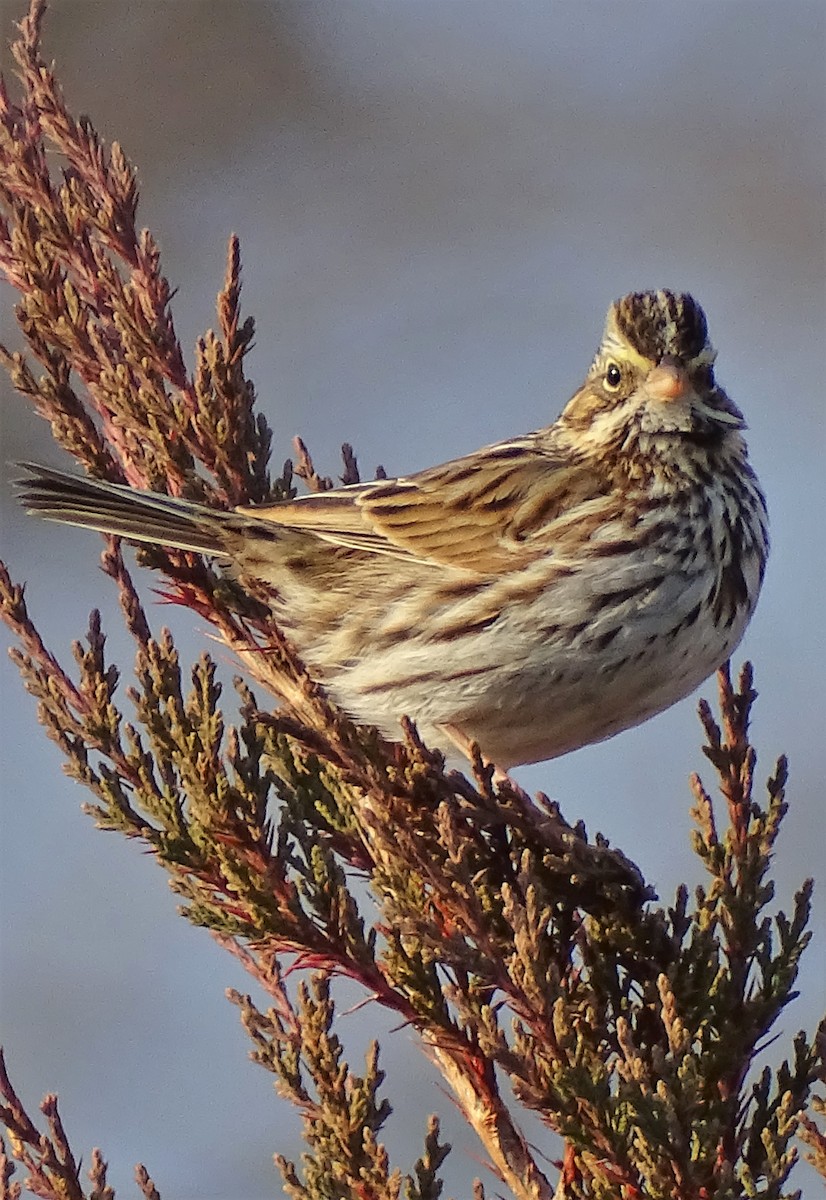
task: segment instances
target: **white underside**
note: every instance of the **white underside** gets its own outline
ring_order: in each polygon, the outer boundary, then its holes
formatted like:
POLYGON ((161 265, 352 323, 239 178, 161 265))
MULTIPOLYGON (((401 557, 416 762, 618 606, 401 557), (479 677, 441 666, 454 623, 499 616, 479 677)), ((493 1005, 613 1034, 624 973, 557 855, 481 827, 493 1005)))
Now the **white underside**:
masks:
MULTIPOLYGON (((690 693, 730 655, 741 639, 752 610, 744 607, 729 628, 716 628, 707 610, 685 630, 677 628, 699 603, 707 605, 717 574, 700 567, 700 555, 678 568, 654 546, 631 557, 597 558, 579 563, 576 574, 558 577, 529 604, 503 604, 500 617, 482 633, 432 645, 426 629, 416 627, 421 605, 415 595, 400 598, 376 615, 381 629, 408 629, 407 636, 379 654, 367 652, 330 671, 334 646, 304 647, 308 663, 323 672, 336 699, 356 718, 379 726, 391 738, 399 737, 399 718, 404 714, 414 719, 426 743, 443 747, 448 743, 444 727, 449 724, 480 744, 485 755, 502 768, 551 758, 639 723, 690 693), (566 631, 582 622, 597 596, 632 587, 641 589, 629 600, 608 603, 572 638, 566 631), (619 633, 604 647, 600 637, 618 627, 619 633), (549 626, 560 626, 560 632, 540 633, 549 626), (434 681, 435 670, 447 677, 434 681)), ((756 551, 740 562, 750 595, 756 599, 759 588, 760 563, 756 551)), ((474 598, 452 605, 451 618, 473 617, 474 598)), ((512 589, 515 580, 506 578, 491 586, 512 589)), ((546 571, 546 564, 539 563, 531 570, 546 571)))

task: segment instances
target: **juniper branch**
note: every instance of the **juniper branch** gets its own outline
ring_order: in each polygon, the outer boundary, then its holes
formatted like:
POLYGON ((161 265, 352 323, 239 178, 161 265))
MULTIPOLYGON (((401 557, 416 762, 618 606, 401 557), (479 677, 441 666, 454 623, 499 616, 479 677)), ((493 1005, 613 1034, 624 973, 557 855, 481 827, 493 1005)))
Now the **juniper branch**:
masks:
MULTIPOLYGON (((187 671, 167 630, 155 633, 117 543, 107 539, 102 560, 135 646, 134 682, 123 691, 96 612, 68 670, 49 650, 29 617, 22 589, 1 569, 0 608, 18 643, 13 654, 48 734, 63 751, 67 771, 93 793, 96 823, 144 843, 166 870, 189 918, 238 959, 272 1002, 266 1014, 235 993, 258 1062, 273 1072, 283 1093, 306 1112, 310 1155, 303 1172, 281 1159, 286 1184, 294 1196, 436 1197, 445 1148, 432 1122, 413 1172, 393 1170, 378 1137, 388 1109, 375 1053, 359 1075, 346 1064, 337 1038, 330 980, 345 975, 417 1033, 486 1150, 493 1172, 515 1197, 603 1200, 627 1197, 785 1200, 798 1128, 819 1162, 822 1137, 806 1109, 823 1048, 800 1034, 786 1063, 753 1079, 752 1067, 778 1015, 790 1001, 806 940, 811 884, 801 887, 790 915, 774 911, 770 866, 785 808, 786 763, 781 759, 760 802, 747 726, 755 695, 749 667, 734 687, 726 669, 719 676, 720 723, 704 705, 705 753, 718 775, 724 818, 698 777, 694 782, 697 852, 710 881, 691 900, 686 886, 663 908, 632 862, 539 796, 532 798, 476 758, 471 779, 450 771, 407 722, 393 744, 338 712, 273 622, 266 593, 245 591, 198 555, 158 548, 139 552, 139 563, 163 575, 163 598, 194 610, 241 665, 233 718, 226 717, 216 665, 206 653, 187 671), (534 1113, 566 1145, 556 1189, 519 1127, 519 1107, 534 1113), (353 870, 368 877, 373 906, 357 900, 348 883, 353 870), (316 971, 313 987, 288 991, 284 962, 294 974, 316 971)), ((204 333, 189 373, 169 310, 171 291, 150 233, 138 231, 136 173, 116 143, 107 148, 88 121, 74 119, 40 50, 43 0, 33 0, 13 49, 23 94, 18 102, 0 89, 0 269, 20 295, 17 312, 27 354, 0 353, 17 389, 50 424, 57 442, 98 476, 187 496, 214 507, 292 495, 296 479, 317 491, 331 486, 301 441, 275 481, 267 473, 272 438, 244 369, 255 328, 240 312, 240 245, 231 237, 214 330, 204 333)), ((39 1134, 3 1076, 0 1081, 15 1156, 44 1195, 83 1195, 77 1169, 52 1099, 46 1105, 49 1134, 39 1134)), ((93 1195, 107 1193, 105 1162, 92 1158, 93 1195)), ((358 479, 356 455, 345 445, 341 481, 358 479)), ((142 1167, 136 1178, 145 1197, 158 1195, 142 1167)), ((1 1174, 9 1197, 16 1188, 8 1162, 1 1174)))

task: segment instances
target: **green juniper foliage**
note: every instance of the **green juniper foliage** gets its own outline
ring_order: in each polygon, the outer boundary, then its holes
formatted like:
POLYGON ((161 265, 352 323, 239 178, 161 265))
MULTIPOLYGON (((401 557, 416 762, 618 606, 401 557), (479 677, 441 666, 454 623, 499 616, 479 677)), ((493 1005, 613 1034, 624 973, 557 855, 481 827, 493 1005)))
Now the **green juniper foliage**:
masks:
MULTIPOLYGON (((87 810, 99 825, 144 843, 168 872, 186 915, 243 964, 270 1008, 233 991, 256 1060, 303 1115, 307 1150, 302 1166, 277 1158, 287 1194, 302 1200, 436 1200, 446 1147, 434 1116, 423 1130, 422 1155, 408 1171, 392 1166, 380 1137, 390 1109, 374 1045, 360 1074, 347 1063, 337 1032, 332 977, 344 975, 416 1033, 478 1138, 499 1190, 522 1200, 731 1200, 738 1197, 786 1198, 799 1135, 815 1168, 826 1176, 823 1096, 813 1093, 823 1068, 825 1032, 796 1038, 788 1061, 757 1074, 754 1062, 793 991, 808 915, 811 884, 801 887, 789 916, 774 911, 769 868, 785 806, 786 762, 780 761, 761 800, 747 725, 755 696, 749 667, 733 686, 726 669, 719 673, 720 723, 703 704, 704 750, 718 777, 722 807, 695 778, 695 846, 707 883, 663 908, 626 856, 567 821, 543 795, 532 798, 477 759, 470 779, 449 770, 407 724, 394 745, 335 710, 270 620, 267 595, 246 592, 197 555, 162 548, 138 551, 138 562, 163 574, 166 597, 193 609, 244 667, 235 697, 224 697, 208 654, 186 672, 168 631, 153 632, 116 539, 108 539, 102 559, 136 648, 132 685, 122 686, 95 612, 70 670, 49 653, 28 614, 22 589, 1 569, 0 607, 16 641, 12 652, 46 731, 63 752, 67 771, 93 794, 87 810), (547 1146, 529 1145, 518 1126, 522 1107, 548 1130, 547 1146), (354 872, 369 880, 370 904, 350 889, 354 872)), ((43 0, 33 0, 13 49, 20 81, 19 100, 0 94, 0 267, 18 294, 17 316, 29 351, 0 354, 17 389, 49 421, 56 441, 94 474, 222 506, 292 495, 296 479, 315 490, 327 487, 302 443, 274 481, 267 474, 271 435, 243 370, 254 327, 239 316, 240 256, 232 238, 216 329, 200 339, 193 372, 186 368, 169 312, 170 291, 151 234, 136 230, 136 175, 118 146, 104 147, 89 122, 72 118, 40 49, 43 0)), ((37 1124, 21 1105, 0 1058, 0 1112, 9 1133, 10 1157, 2 1159, 0 1200, 21 1195, 21 1183, 45 1198, 111 1197, 105 1161, 94 1151, 85 1183, 51 1095, 37 1124)), ((358 480, 355 456, 345 446, 343 480, 358 480)), ((137 1189, 149 1199, 160 1195, 142 1166, 137 1189)))

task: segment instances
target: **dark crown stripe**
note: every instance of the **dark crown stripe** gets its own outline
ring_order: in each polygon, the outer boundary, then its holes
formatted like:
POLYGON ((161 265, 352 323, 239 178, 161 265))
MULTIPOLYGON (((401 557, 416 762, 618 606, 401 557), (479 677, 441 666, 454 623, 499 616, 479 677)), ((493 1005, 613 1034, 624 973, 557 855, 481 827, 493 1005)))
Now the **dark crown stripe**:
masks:
POLYGON ((624 297, 616 303, 614 312, 619 331, 641 355, 656 362, 666 355, 673 355, 687 361, 694 359, 707 343, 707 323, 703 310, 690 295, 665 291, 633 293, 624 297))

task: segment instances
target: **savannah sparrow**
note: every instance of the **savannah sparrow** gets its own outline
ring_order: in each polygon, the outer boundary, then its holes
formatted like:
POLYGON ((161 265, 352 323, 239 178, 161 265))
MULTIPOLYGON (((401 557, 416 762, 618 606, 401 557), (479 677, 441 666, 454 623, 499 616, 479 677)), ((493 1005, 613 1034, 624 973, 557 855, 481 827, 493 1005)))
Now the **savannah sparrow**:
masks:
POLYGON ((500 769, 557 756, 639 723, 688 694, 726 659, 738 644, 758 598, 768 547, 765 501, 747 457, 741 413, 715 381, 705 315, 690 295, 662 291, 627 295, 610 307, 600 347, 583 383, 553 425, 408 477, 358 484, 269 505, 220 511, 176 499, 33 466, 22 497, 28 509, 51 519, 226 559, 239 574, 271 585, 273 618, 290 635, 311 670, 350 714, 398 738, 400 716, 412 716, 427 742, 476 742, 500 769))

